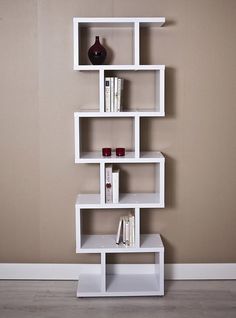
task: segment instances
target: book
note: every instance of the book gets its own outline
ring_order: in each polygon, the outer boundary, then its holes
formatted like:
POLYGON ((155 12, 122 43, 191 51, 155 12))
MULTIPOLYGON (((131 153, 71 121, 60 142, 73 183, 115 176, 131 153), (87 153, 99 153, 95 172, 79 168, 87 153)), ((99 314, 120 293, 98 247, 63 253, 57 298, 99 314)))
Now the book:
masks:
POLYGON ((105 80, 105 112, 109 112, 111 111, 110 102, 111 97, 110 96, 110 77, 106 77, 105 80))
POLYGON ((113 112, 114 112, 114 77, 111 77, 110 80, 110 111, 113 112))
POLYGON ((117 112, 118 110, 118 79, 116 76, 114 79, 114 112, 117 112))
POLYGON ((125 246, 129 246, 130 244, 130 226, 129 217, 127 216, 126 215, 124 219, 125 225, 125 246))
POLYGON ((134 215, 130 213, 128 216, 124 216, 120 217, 117 231, 116 240, 116 244, 119 245, 121 241, 126 247, 130 246, 134 246, 135 242, 135 217, 134 215))
POLYGON ((118 245, 120 242, 121 237, 122 225, 123 221, 123 217, 120 217, 118 228, 116 239, 116 244, 118 245))
POLYGON ((127 243, 126 242, 126 229, 125 216, 121 219, 123 220, 122 223, 123 221, 123 225, 122 240, 123 244, 127 243))
POLYGON ((113 198, 113 203, 118 203, 119 201, 119 168, 118 170, 114 170, 112 173, 112 182, 113 198))
POLYGON ((134 246, 135 240, 135 219, 134 215, 130 214, 129 217, 130 231, 129 235, 130 233, 130 246, 134 246))
POLYGON ((107 203, 111 203, 113 202, 112 193, 113 195, 112 186, 112 165, 107 165, 105 169, 105 202, 107 203))
POLYGON ((124 83, 124 79, 122 79, 118 78, 117 89, 117 112, 120 112, 121 110, 122 96, 124 83))

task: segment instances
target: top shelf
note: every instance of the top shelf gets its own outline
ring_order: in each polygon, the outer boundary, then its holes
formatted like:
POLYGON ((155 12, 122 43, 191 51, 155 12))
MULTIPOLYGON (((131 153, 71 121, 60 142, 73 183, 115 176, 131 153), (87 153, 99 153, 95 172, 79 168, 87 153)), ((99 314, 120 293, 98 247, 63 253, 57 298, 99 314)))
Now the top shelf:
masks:
POLYGON ((160 27, 165 23, 165 18, 163 17, 154 17, 156 18, 150 17, 121 17, 123 18, 117 17, 107 17, 93 18, 95 17, 88 18, 84 18, 74 17, 74 22, 84 24, 81 26, 88 27, 94 26, 99 27, 103 27, 108 25, 106 24, 113 24, 116 26, 126 26, 133 23, 141 23, 143 27, 144 26, 147 26, 151 24, 155 26, 160 27))
POLYGON ((142 47, 147 45, 147 38, 144 31, 147 28, 154 28, 163 26, 165 22, 165 17, 131 17, 123 18, 115 17, 95 18, 73 17, 74 41, 74 70, 86 71, 93 70, 119 69, 119 65, 124 69, 141 66, 138 70, 145 69, 141 65, 149 64, 142 55, 142 47), (97 66, 91 65, 87 55, 88 49, 94 44, 95 36, 99 36, 101 40, 101 44, 107 49, 107 57, 105 63, 106 65, 99 65, 97 66))

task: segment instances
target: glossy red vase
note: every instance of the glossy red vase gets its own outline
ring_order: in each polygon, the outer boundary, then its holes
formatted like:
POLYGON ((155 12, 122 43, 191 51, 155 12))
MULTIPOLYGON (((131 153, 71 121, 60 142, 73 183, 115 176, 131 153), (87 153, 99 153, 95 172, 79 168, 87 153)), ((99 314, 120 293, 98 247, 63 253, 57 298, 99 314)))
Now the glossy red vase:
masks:
POLYGON ((99 36, 96 36, 94 45, 91 46, 88 51, 88 56, 90 60, 93 65, 99 65, 103 64, 106 58, 107 53, 105 48, 101 45, 99 40, 99 36))

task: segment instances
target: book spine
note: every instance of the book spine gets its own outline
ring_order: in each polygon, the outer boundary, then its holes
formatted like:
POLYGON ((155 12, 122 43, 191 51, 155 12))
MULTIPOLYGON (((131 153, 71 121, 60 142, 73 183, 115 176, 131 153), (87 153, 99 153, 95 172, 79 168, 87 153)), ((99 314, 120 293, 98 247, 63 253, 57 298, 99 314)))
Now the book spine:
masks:
POLYGON ((113 199, 112 201, 112 167, 113 166, 109 165, 105 168, 105 199, 106 203, 112 203, 113 199))
POLYGON ((122 221, 123 223, 123 217, 120 217, 118 228, 116 240, 116 244, 119 244, 120 243, 121 233, 122 221))
POLYGON ((118 92, 117 97, 117 112, 120 112, 121 106, 121 79, 119 78, 118 77, 117 90, 118 91, 117 94, 118 92))
POLYGON ((134 246, 135 242, 135 219, 133 215, 130 215, 129 219, 130 225, 130 245, 133 246, 134 246))
POLYGON ((117 109, 118 113, 120 111, 122 111, 122 105, 121 107, 122 103, 123 91, 124 83, 124 79, 120 79, 119 77, 118 82, 118 92, 117 105, 117 109))
POLYGON ((113 197, 113 203, 118 203, 119 201, 119 170, 112 172, 112 181, 113 197))
POLYGON ((117 112, 118 110, 118 79, 116 76, 114 79, 114 112, 117 112))
POLYGON ((111 111, 110 104, 110 77, 106 77, 105 80, 105 112, 109 112, 111 111))
POLYGON ((114 112, 114 79, 112 76, 110 79, 110 111, 113 112, 114 112))
POLYGON ((128 246, 130 245, 130 226, 129 217, 125 217, 125 245, 128 246))
POLYGON ((126 242, 126 228, 125 217, 122 218, 123 222, 123 232, 122 239, 124 245, 126 242))

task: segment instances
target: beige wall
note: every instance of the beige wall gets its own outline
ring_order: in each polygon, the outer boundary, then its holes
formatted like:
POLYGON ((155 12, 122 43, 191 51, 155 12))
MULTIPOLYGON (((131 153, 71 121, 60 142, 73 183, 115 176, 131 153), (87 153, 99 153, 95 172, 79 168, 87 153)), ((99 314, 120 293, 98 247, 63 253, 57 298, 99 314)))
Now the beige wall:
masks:
MULTIPOLYGON (((146 48, 143 52, 143 62, 166 65, 166 117, 142 120, 142 149, 160 150, 167 156, 166 175, 166 209, 142 210, 142 233, 161 232, 166 248, 166 262, 236 262, 235 248, 236 234, 235 228, 236 222, 235 191, 236 187, 235 106, 236 94, 235 63, 236 5, 236 0, 145 0, 107 1, 81 0, 0 0, 0 102, 0 188, 0 262, 98 262, 98 255, 75 255, 74 203, 77 192, 98 192, 98 165, 74 165, 73 112, 84 106, 96 105, 98 96, 97 75, 72 71, 72 16, 165 16, 167 20, 166 27, 159 31, 152 30, 142 35, 146 48)), ((111 213, 91 211, 85 229, 89 231, 110 233, 116 229, 111 213)), ((122 135, 116 137, 111 125, 106 124, 112 146, 123 140, 129 147, 131 123, 124 119, 120 124, 122 135)), ((103 144, 102 122, 96 121, 89 126, 93 129, 87 137, 95 136, 98 143, 103 144)), ((142 185, 148 189, 153 186, 151 181, 152 167, 145 167, 145 177, 142 185)), ((133 187, 143 178, 142 174, 135 176, 133 187)), ((121 54, 126 54, 125 46, 121 54)))

